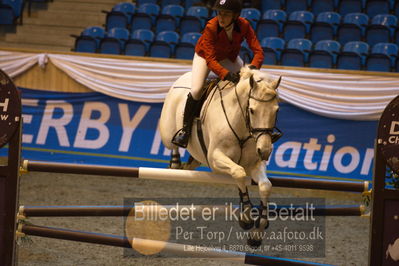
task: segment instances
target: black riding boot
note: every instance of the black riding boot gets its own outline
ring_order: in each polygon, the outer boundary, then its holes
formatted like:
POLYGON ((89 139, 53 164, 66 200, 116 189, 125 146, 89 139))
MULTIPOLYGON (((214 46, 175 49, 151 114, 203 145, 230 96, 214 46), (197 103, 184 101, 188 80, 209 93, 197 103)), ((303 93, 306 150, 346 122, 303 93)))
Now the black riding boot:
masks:
POLYGON ((172 143, 180 147, 186 148, 188 143, 189 138, 191 134, 191 131, 194 117, 197 110, 197 105, 198 107, 199 100, 195 100, 189 92, 187 99, 184 111, 183 124, 183 128, 178 131, 175 135, 172 140, 172 143))

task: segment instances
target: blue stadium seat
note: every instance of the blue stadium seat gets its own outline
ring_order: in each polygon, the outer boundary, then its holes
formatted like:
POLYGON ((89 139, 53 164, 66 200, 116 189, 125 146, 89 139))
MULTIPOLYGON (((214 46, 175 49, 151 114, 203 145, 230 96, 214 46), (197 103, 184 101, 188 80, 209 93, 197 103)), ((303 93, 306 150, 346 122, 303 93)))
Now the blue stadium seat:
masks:
POLYGON ((0 3, 0 25, 11 25, 16 24, 17 17, 15 15, 13 10, 11 6, 4 4, 0 3))
POLYGON ((22 25, 24 2, 23 0, 3 0, 1 1, 0 2, 0 25, 9 25, 16 24, 18 19, 22 25))
POLYGON ((282 34, 283 30, 283 26, 286 21, 287 17, 286 12, 282 10, 270 9, 272 10, 267 10, 263 15, 261 20, 258 22, 258 26, 256 30, 257 36, 259 40, 261 40, 266 37, 278 37, 282 34))
POLYGON ((128 24, 130 24, 133 16, 134 15, 136 10, 136 6, 134 3, 126 2, 122 2, 117 4, 112 8, 112 11, 116 11, 124 13, 127 17, 128 21, 128 24))
POLYGON ((399 1, 395 1, 393 9, 393 14, 397 17, 399 17, 399 1))
POLYGON ((310 38, 314 44, 321 40, 333 40, 335 37, 337 28, 340 23, 341 16, 337 13, 333 12, 323 12, 318 15, 315 22, 313 23, 311 29, 310 38))
POLYGON ((391 12, 394 11, 395 5, 398 1, 394 0, 388 0, 390 4, 390 10, 391 12))
POLYGON ((208 10, 206 7, 200 6, 191 6, 187 11, 185 16, 181 19, 180 28, 180 32, 183 36, 185 33, 192 32, 201 32, 205 25, 205 21, 207 20, 208 16, 208 10))
POLYGON ((380 14, 373 17, 370 24, 367 28, 366 33, 366 37, 367 43, 371 46, 381 42, 390 42, 393 40, 395 29, 397 28, 397 24, 398 20, 396 16, 388 14, 380 14))
POLYGON ((287 46, 283 51, 281 55, 281 64, 285 66, 289 66, 304 67, 308 62, 309 53, 310 53, 312 47, 312 43, 310 40, 306 39, 293 39, 289 41, 288 40, 287 46))
POLYGON ((318 42, 317 42, 314 47, 309 56, 309 65, 310 67, 319 68, 335 68, 336 64, 337 57, 340 51, 341 47, 340 43, 336 41, 330 40, 323 40, 318 42))
POLYGON ((71 35, 71 36, 75 38, 75 42, 73 50, 77 52, 80 52, 95 53, 99 47, 100 42, 103 37, 104 39, 105 33, 105 32, 104 28, 96 26, 90 26, 92 27, 87 27, 79 36, 71 35))
POLYGON ((316 16, 321 13, 326 12, 333 12, 336 8, 336 0, 312 0, 311 3, 311 9, 312 13, 316 16))
POLYGON ((164 31, 157 34, 155 42, 153 42, 150 48, 150 56, 153 57, 169 58, 173 57, 175 50, 175 46, 176 46, 178 42, 180 37, 178 36, 180 35, 175 32, 171 31, 164 31))
POLYGON ((391 9, 390 1, 386 0, 367 0, 366 3, 366 14, 371 18, 378 14, 389 14, 391 9))
POLYGON ((92 53, 96 53, 97 49, 97 43, 95 39, 91 37, 87 36, 78 36, 75 40, 73 51, 78 52, 92 53))
POLYGON ((399 29, 398 27, 395 31, 394 38, 393 42, 399 46, 399 29))
POLYGON ((308 0, 285 0, 285 11, 289 14, 295 11, 304 11, 309 9, 308 0))
POLYGON ((149 51, 150 46, 154 40, 155 35, 154 34, 151 30, 143 29, 139 29, 130 34, 130 38, 127 42, 125 48, 125 53, 126 55, 139 56, 146 56, 149 51))
POLYGON ((268 10, 273 9, 282 9, 282 5, 281 0, 261 0, 261 12, 263 13, 268 10))
POLYGON ((364 9, 365 5, 364 0, 340 0, 338 6, 338 13, 340 13, 342 17, 343 16, 350 13, 362 13, 364 9))
POLYGON ((200 0, 184 0, 184 6, 187 11, 191 6, 192 6, 200 4, 202 4, 202 1, 200 0))
POLYGON ((127 29, 123 28, 112 28, 111 30, 107 32, 105 37, 101 40, 100 45, 99 52, 103 54, 123 54, 123 53, 125 46, 126 41, 129 39, 129 32, 127 29))
POLYGON ((198 40, 201 36, 201 33, 195 32, 190 32, 185 34, 184 34, 181 39, 181 40, 176 47, 175 56, 176 58, 181 59, 187 59, 191 60, 193 58, 195 51, 195 46, 198 40))
POLYGON ((395 65, 395 62, 398 56, 398 45, 391 43, 378 43, 372 47, 372 50, 367 58, 366 66, 366 70, 375 71, 382 71, 387 72, 392 71, 395 65))
POLYGON ((343 45, 347 43, 347 42, 356 41, 361 41, 365 35, 365 31, 368 24, 369 17, 366 14, 362 13, 351 13, 346 15, 345 16, 343 22, 338 28, 337 36, 337 40, 343 45))
POLYGON ((136 0, 136 4, 139 6, 140 6, 144 4, 150 3, 153 4, 157 4, 158 2, 158 0, 136 0))
POLYGON ((105 26, 107 31, 111 30, 113 28, 127 28, 129 24, 128 16, 124 13, 125 12, 111 10, 110 12, 102 11, 105 12, 107 14, 106 17, 106 21, 105 26))
POLYGON ((162 14, 158 17, 156 25, 156 33, 160 33, 159 32, 168 30, 169 31, 176 31, 180 24, 180 19, 183 17, 184 13, 184 9, 182 6, 178 5, 166 5, 162 10, 162 14))
POLYGON ((141 29, 151 29, 154 24, 155 26, 155 23, 156 19, 160 12, 160 7, 156 4, 146 3, 140 5, 135 15, 133 16, 132 21, 132 30, 141 29))
POLYGON ((198 40, 201 36, 202 35, 201 33, 191 32, 192 33, 187 33, 183 35, 181 40, 180 43, 187 43, 192 45, 195 46, 198 40))
POLYGON ((182 5, 182 1, 180 0, 161 0, 160 2, 161 8, 163 8, 169 5, 182 5))
POLYGON ((366 58, 368 54, 369 49, 369 45, 367 43, 359 41, 352 41, 354 42, 349 42, 345 44, 341 52, 338 56, 337 61, 337 68, 339 69, 356 70, 360 70, 364 69, 366 58))
POLYGON ((25 5, 25 1, 23 0, 2 0, 2 3, 11 6, 14 12, 15 17, 20 18, 22 19, 24 6, 25 5))
POLYGON ((284 28, 283 35, 285 40, 288 41, 292 39, 302 38, 306 38, 310 31, 311 24, 313 23, 314 17, 312 13, 308 11, 295 11, 290 14, 288 19, 284 26, 284 28))
POLYGON ((261 40, 261 45, 263 49, 264 53, 264 59, 263 64, 272 65, 276 65, 280 64, 281 56, 281 54, 285 46, 285 42, 283 39, 276 37, 267 37, 261 40))
POLYGON ((259 10, 255 8, 244 8, 243 10, 242 8, 241 14, 240 16, 245 18, 250 22, 253 29, 256 30, 257 26, 258 23, 261 17, 261 14, 259 10))
POLYGON ((90 26, 83 30, 84 31, 80 34, 84 36, 89 36, 95 38, 99 45, 100 40, 105 37, 105 30, 103 27, 95 26, 90 26))
POLYGON ((253 54, 252 50, 249 47, 246 41, 245 40, 242 44, 239 55, 245 64, 250 64, 252 62, 253 54))

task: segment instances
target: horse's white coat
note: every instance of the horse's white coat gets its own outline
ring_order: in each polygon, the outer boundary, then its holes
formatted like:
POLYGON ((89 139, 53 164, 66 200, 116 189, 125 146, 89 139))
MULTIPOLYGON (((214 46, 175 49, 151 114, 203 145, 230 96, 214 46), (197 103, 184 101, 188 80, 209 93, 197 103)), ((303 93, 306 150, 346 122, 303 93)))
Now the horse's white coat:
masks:
MULTIPOLYGON (((228 174, 236 179, 241 190, 245 192, 245 185, 242 181, 247 174, 260 184, 260 190, 262 198, 268 196, 271 185, 265 174, 266 162, 261 160, 258 155, 257 148, 261 149, 266 158, 271 152, 272 144, 269 134, 263 135, 258 139, 258 145, 252 137, 248 140, 241 151, 236 138, 227 123, 221 104, 219 92, 217 91, 205 102, 201 115, 205 142, 208 149, 208 161, 205 157, 199 143, 197 133, 197 127, 195 122, 187 149, 195 159, 205 165, 209 165, 214 172, 228 174)), ((160 131, 162 140, 165 146, 170 149, 177 149, 171 142, 172 137, 182 126, 183 111, 189 89, 192 74, 188 72, 182 76, 174 83, 165 100, 160 121, 160 131)), ((275 94, 275 88, 277 80, 272 81, 258 70, 250 70, 243 68, 240 81, 236 88, 244 111, 247 105, 249 90, 249 78, 251 74, 257 82, 256 88, 253 93, 255 97, 265 99, 271 95, 275 94)), ((232 126, 240 138, 246 138, 249 134, 248 130, 245 125, 244 117, 239 107, 234 89, 230 82, 220 82, 219 87, 226 86, 222 92, 227 115, 232 126)), ((252 127, 270 127, 274 126, 276 112, 278 108, 277 97, 269 102, 258 102, 252 99, 250 104, 252 109, 256 109, 255 115, 251 115, 252 127)))
MULTIPOLYGON (((198 139, 196 122, 194 125, 187 149, 192 156, 199 162, 210 167, 213 172, 227 174, 233 177, 241 191, 246 192, 245 180, 248 175, 259 184, 259 193, 264 206, 266 206, 271 190, 272 185, 266 174, 266 162, 272 150, 272 143, 270 135, 254 133, 253 137, 249 138, 241 148, 236 137, 229 126, 221 104, 221 97, 218 90, 214 90, 204 104, 201 113, 201 118, 204 140, 208 150, 207 159, 204 154, 198 139)), ((271 79, 258 70, 254 70, 244 67, 241 71, 241 78, 235 89, 232 83, 225 81, 219 82, 219 88, 223 88, 222 95, 226 113, 232 127, 241 140, 247 138, 250 134, 245 121, 247 106, 248 108, 252 128, 273 128, 278 108, 278 101, 276 90, 279 81, 271 79), (251 76, 254 84, 252 92, 253 98, 249 98, 251 76)), ((191 71, 180 77, 172 86, 165 100, 160 119, 160 132, 163 143, 168 148, 176 151, 177 147, 171 143, 173 136, 182 127, 183 113, 188 93, 190 93, 191 71)))

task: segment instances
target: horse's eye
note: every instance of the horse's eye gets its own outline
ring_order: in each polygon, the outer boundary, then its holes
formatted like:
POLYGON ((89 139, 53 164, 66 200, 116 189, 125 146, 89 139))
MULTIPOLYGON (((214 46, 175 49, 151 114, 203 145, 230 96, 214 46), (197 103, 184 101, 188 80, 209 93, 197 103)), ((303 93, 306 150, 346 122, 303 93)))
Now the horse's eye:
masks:
POLYGON ((251 114, 254 114, 254 111, 251 107, 249 110, 251 114))

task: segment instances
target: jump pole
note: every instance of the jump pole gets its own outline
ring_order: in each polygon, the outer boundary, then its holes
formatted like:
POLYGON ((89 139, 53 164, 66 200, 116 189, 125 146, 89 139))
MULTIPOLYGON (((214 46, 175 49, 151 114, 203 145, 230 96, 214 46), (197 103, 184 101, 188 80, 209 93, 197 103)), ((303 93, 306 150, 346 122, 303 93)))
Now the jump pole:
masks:
POLYGON ((278 266, 293 265, 303 266, 316 265, 326 265, 317 263, 273 257, 241 252, 236 252, 219 249, 207 249, 205 252, 202 246, 186 245, 161 241, 136 238, 130 239, 124 236, 108 235, 88 232, 76 231, 64 229, 40 226, 19 224, 18 231, 18 235, 27 235, 51 238, 82 242, 96 244, 136 249, 145 248, 150 248, 159 247, 159 250, 177 255, 183 255, 193 257, 218 259, 239 262, 252 265, 274 265, 278 266), (192 248, 187 248, 189 246, 192 248))
MULTIPOLYGON (((85 217, 112 216, 116 217, 121 216, 135 216, 135 206, 20 206, 18 214, 19 216, 24 218, 33 217, 85 217)), ((352 205, 348 206, 316 206, 312 213, 313 216, 362 216, 365 212, 365 206, 361 205, 352 205)), ((269 215, 273 216, 277 215, 282 216, 287 215, 291 215, 291 213, 286 212, 286 208, 283 213, 280 205, 274 210, 269 210, 269 215)), ((201 213, 204 208, 211 208, 216 206, 214 205, 201 205, 196 207, 195 211, 201 213)), ((224 214, 224 210, 228 207, 224 206, 218 206, 218 211, 224 214)), ((306 206, 292 206, 295 208, 306 208, 306 206)), ((174 208, 177 206, 162 206, 168 209, 172 207, 174 208)), ((192 206, 179 205, 180 208, 188 207, 188 208, 192 206)), ((238 206, 234 206, 233 210, 238 208, 238 206)), ((293 210, 293 215, 295 215, 295 211, 293 210)))
MULTIPOLYGON (((95 165, 74 164, 64 163, 44 162, 23 160, 22 171, 63 173, 82 174, 93 175, 112 176, 127 177, 143 179, 161 180, 208 183, 229 184, 236 184, 235 180, 231 177, 227 175, 217 174, 209 172, 174 169, 149 168, 145 167, 134 168, 130 167, 103 166, 95 165)), ((358 182, 350 181, 343 181, 321 180, 302 178, 276 177, 268 177, 274 186, 282 187, 312 189, 329 190, 337 191, 356 192, 362 193, 369 190, 369 181, 358 182)), ((247 185, 256 185, 248 178, 247 185)))

